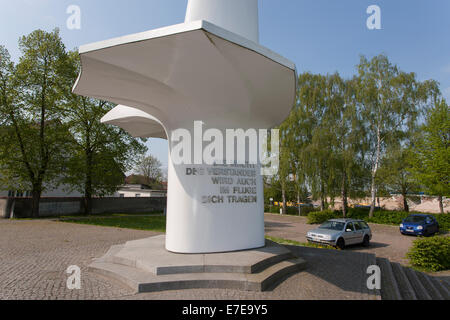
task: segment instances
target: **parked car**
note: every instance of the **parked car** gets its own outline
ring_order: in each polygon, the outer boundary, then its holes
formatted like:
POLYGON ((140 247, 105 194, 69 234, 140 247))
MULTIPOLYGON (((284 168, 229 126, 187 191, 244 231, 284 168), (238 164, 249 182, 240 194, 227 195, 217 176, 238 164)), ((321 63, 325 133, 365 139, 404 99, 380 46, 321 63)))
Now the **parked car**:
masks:
POLYGON ((437 221, 434 216, 425 214, 412 214, 403 220, 399 228, 401 233, 405 235, 427 236, 439 233, 439 225, 437 221))
POLYGON ((308 242, 325 244, 337 247, 343 250, 347 245, 362 244, 365 246, 369 246, 372 238, 372 233, 370 228, 366 222, 362 220, 350 219, 332 219, 327 221, 317 228, 312 230, 307 233, 307 238, 308 242))

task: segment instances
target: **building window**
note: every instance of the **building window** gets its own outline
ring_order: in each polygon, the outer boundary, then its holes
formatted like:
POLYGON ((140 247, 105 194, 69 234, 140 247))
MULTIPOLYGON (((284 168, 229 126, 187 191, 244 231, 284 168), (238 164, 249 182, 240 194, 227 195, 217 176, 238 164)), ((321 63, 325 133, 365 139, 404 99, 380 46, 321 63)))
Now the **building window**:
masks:
POLYGON ((141 197, 141 194, 136 194, 135 197, 137 198, 141 197))
POLYGON ((120 198, 124 198, 125 196, 126 195, 122 193, 120 194, 119 195, 120 198))

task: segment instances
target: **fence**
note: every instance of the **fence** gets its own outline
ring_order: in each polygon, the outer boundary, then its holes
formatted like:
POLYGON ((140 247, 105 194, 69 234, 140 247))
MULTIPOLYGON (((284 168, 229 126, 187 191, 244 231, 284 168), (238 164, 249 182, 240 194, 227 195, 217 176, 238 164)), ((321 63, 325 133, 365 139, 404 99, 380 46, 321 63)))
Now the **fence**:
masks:
MULTIPOLYGON (((163 212, 166 206, 166 197, 152 197, 150 198, 92 198, 92 214, 125 213, 163 212)), ((40 217, 48 217, 64 215, 78 215, 84 213, 84 198, 42 198, 40 204, 40 217)), ((0 198, 0 218, 26 218, 31 217, 32 198, 0 198)))

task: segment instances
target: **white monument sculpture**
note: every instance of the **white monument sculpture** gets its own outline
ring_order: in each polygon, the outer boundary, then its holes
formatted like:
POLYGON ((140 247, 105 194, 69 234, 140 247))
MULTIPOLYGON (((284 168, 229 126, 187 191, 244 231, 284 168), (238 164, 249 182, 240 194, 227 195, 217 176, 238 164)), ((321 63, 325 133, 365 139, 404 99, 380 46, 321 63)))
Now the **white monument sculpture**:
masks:
MULTIPOLYGON (((166 250, 177 253, 201 253, 224 252, 258 248, 265 246, 264 223, 263 182, 258 165, 238 166, 234 165, 206 164, 195 155, 210 142, 199 145, 192 141, 190 150, 179 153, 179 143, 187 143, 177 136, 178 128, 187 131, 193 138, 213 129, 226 135, 226 129, 269 129, 280 124, 288 115, 295 101, 297 73, 293 63, 259 44, 258 23, 258 0, 189 0, 185 23, 86 45, 79 48, 83 68, 74 87, 75 93, 112 102, 119 105, 104 117, 103 122, 119 126, 137 137, 169 138, 169 153, 166 250), (174 156, 187 158, 190 154, 190 163, 180 163, 174 160, 174 156), (202 121, 200 128, 194 125, 194 121, 202 121)), ((247 143, 245 147, 248 155, 250 151, 247 143)))

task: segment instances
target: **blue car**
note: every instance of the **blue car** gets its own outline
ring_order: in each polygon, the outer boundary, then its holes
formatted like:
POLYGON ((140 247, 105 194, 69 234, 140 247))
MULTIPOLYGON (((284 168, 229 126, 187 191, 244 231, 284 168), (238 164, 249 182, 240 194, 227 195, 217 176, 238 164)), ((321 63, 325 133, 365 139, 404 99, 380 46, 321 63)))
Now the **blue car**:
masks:
POLYGON ((400 225, 400 232, 405 235, 428 236, 439 233, 439 225, 435 218, 431 215, 421 214, 412 214, 402 221, 400 225))

